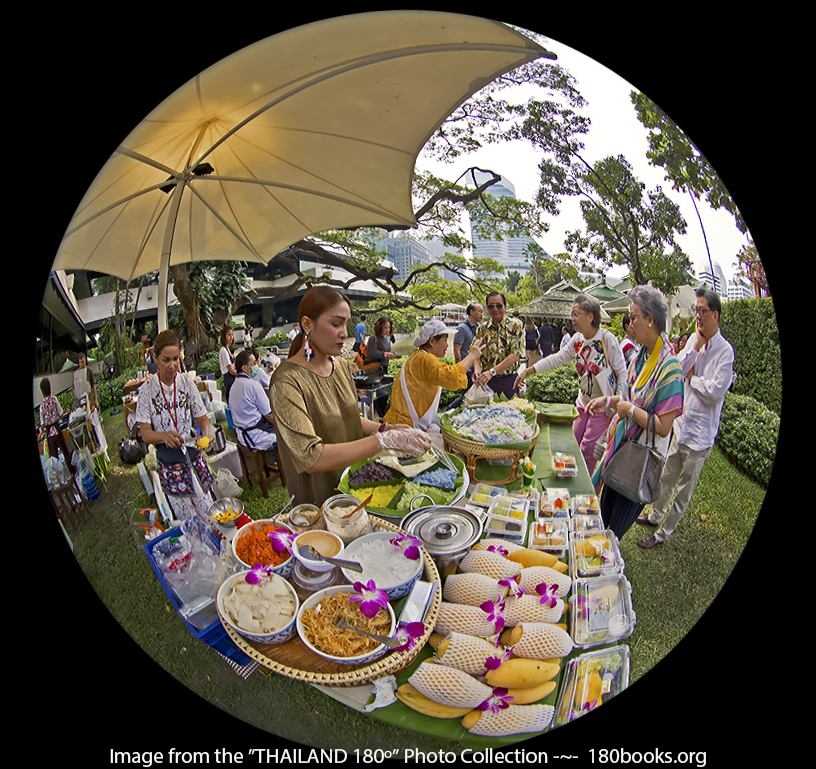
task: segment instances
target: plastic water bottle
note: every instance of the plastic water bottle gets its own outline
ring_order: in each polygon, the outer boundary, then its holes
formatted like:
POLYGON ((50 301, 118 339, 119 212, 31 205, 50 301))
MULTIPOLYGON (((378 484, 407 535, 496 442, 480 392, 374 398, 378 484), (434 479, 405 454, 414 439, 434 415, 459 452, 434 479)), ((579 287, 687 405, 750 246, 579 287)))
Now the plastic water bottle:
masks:
POLYGON ((99 498, 100 494, 98 487, 95 482, 93 475, 90 471, 83 456, 80 459, 80 470, 82 481, 87 497, 91 502, 99 498))

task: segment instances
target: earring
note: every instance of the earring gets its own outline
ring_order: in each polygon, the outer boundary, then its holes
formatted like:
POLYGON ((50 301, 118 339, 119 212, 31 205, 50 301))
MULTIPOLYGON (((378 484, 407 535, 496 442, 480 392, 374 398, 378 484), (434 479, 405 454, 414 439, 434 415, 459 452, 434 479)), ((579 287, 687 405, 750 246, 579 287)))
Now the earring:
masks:
POLYGON ((308 363, 315 353, 309 344, 309 334, 307 331, 305 335, 304 346, 304 354, 308 363))

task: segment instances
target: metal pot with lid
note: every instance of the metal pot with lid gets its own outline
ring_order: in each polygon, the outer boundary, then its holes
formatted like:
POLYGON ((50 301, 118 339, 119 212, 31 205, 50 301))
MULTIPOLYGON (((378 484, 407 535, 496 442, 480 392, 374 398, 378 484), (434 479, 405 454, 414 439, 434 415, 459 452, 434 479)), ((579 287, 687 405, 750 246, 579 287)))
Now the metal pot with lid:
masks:
POLYGON ((453 506, 429 506, 412 511, 403 519, 401 529, 420 540, 427 551, 433 557, 442 579, 455 571, 458 564, 476 542, 482 537, 483 521, 468 510, 453 506))

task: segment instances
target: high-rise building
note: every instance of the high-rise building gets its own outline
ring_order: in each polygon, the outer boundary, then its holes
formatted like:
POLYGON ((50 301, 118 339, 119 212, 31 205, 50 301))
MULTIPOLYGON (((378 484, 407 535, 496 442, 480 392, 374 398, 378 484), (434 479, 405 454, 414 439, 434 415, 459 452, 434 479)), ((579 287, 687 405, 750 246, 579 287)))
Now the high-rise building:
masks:
POLYGON ((378 250, 388 252, 390 261, 394 263, 399 276, 403 281, 407 278, 416 266, 430 263, 434 261, 432 253, 422 242, 412 239, 404 233, 393 233, 376 241, 375 245, 378 250))
POLYGON ((712 274, 711 266, 706 262, 697 272, 697 278, 698 284, 705 283, 713 288, 718 295, 723 299, 727 300, 728 285, 729 283, 719 263, 713 262, 714 273, 712 274))
MULTIPOLYGON (((528 245, 535 244, 535 240, 530 236, 516 237, 506 237, 500 240, 477 238, 472 236, 471 240, 474 247, 474 256, 481 258, 493 258, 505 269, 505 275, 510 271, 515 270, 524 276, 530 269, 530 265, 527 260, 525 252, 528 245)), ((515 188, 509 180, 502 176, 501 181, 489 187, 485 192, 495 197, 506 196, 515 198, 515 188)), ((475 172, 477 185, 491 178, 489 174, 475 172)))

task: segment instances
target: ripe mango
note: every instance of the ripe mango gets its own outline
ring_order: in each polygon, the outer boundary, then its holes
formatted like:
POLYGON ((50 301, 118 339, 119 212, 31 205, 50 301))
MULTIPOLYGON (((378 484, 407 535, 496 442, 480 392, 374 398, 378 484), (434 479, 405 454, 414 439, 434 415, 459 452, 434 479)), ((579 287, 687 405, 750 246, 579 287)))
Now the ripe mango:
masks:
POLYGON ((544 551, 537 550, 532 548, 525 548, 511 553, 506 557, 512 561, 520 564, 525 568, 536 566, 545 566, 553 568, 558 561, 558 559, 554 554, 544 551))

